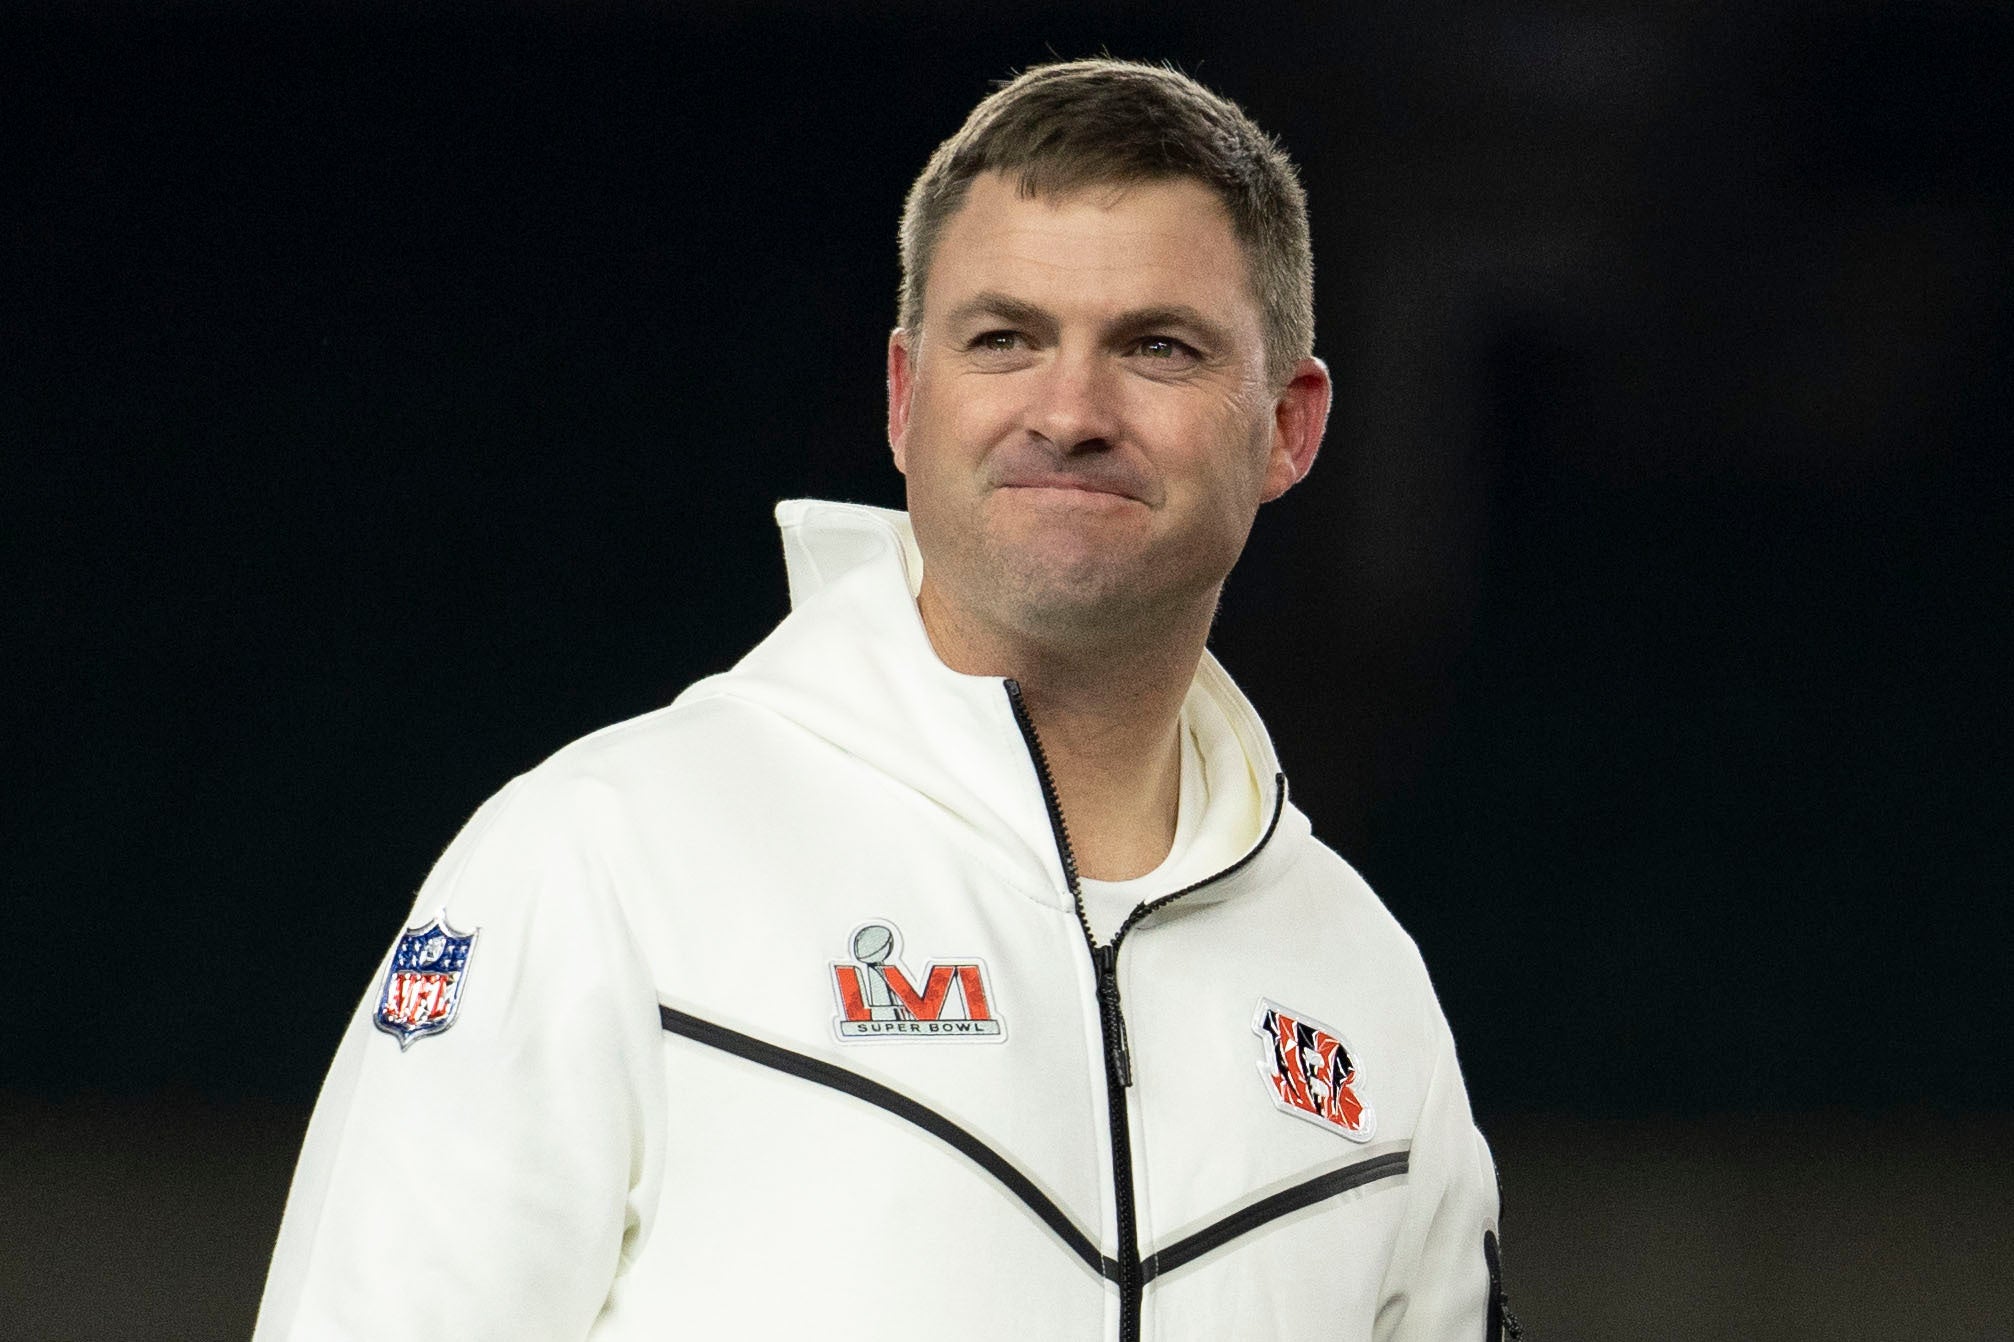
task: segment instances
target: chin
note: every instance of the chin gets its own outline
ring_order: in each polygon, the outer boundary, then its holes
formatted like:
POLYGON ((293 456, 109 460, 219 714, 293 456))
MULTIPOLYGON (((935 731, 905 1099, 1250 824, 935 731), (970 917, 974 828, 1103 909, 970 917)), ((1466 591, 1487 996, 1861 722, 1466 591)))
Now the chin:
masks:
POLYGON ((1080 562, 1064 563, 1054 554, 1037 556, 1023 555, 1005 560, 995 571, 1001 580, 1001 596, 1018 617, 1017 622, 1030 629, 1106 632, 1165 608, 1172 594, 1165 589, 1167 573, 1131 562, 1119 562, 1109 554, 1083 557, 1080 562))

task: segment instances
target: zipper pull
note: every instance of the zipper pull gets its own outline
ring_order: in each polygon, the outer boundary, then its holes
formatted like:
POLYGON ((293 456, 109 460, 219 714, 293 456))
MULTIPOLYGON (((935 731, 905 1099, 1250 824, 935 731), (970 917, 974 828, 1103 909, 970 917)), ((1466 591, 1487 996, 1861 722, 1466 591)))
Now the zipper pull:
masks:
POLYGON ((1098 973, 1100 1006, 1105 1017, 1104 1026, 1108 1068, 1122 1087, 1130 1087, 1132 1083, 1131 1062, 1117 976, 1118 945, 1113 943, 1093 948, 1093 958, 1098 973))

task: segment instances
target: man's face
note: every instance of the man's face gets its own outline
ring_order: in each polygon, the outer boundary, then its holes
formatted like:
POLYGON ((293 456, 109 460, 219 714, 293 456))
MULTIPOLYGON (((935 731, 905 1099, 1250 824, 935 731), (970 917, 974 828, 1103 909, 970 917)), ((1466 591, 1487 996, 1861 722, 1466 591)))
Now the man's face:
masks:
POLYGON ((1112 629, 1112 622, 1208 611, 1247 537, 1257 507, 1295 483, 1312 459, 1328 404, 1328 379, 1319 362, 1305 359, 1280 388, 1266 376, 1261 310, 1251 290, 1247 260, 1221 204, 1206 186, 1184 179, 1091 189, 1060 198, 1023 198, 996 173, 972 181, 965 202, 943 229, 929 272, 920 331, 896 331, 889 348, 890 439, 926 564, 925 582, 949 608, 998 628, 1049 639, 1112 629))

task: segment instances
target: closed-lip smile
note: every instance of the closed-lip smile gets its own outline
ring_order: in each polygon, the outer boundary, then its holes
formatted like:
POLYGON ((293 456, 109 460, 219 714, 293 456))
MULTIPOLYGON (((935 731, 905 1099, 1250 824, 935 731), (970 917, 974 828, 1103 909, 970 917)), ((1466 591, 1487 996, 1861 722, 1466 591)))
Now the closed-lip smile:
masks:
POLYGON ((1030 472, 1016 474, 999 482, 997 488, 1064 491, 1121 498, 1137 502, 1141 501, 1136 493, 1121 482, 1086 473, 1072 472, 1030 472))

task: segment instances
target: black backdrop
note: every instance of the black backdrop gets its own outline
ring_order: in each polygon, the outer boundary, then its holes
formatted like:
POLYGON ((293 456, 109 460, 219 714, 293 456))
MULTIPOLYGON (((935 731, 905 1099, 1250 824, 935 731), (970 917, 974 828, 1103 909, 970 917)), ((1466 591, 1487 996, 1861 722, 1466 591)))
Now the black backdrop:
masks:
POLYGON ((4 1088, 56 1102, 93 1093, 305 1102, 432 858, 483 796, 578 733, 658 705, 753 642, 785 608, 769 507, 799 493, 900 503, 881 437, 881 346, 894 306, 894 220, 907 179, 992 80, 1053 53, 1169 58, 1240 100, 1303 162, 1317 231, 1320 339, 1341 396, 1311 481, 1264 515, 1214 642, 1272 723, 1298 799, 1423 943, 1482 1115, 2014 1107, 2004 1056, 2009 790, 2003 658, 2010 391, 2009 17, 1989 3, 1677 7, 1485 5, 935 7, 621 6, 8 6, 0 33, 6 283, 0 290, 0 531, 7 595, 4 1088))

